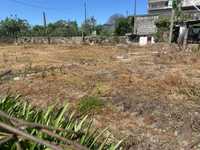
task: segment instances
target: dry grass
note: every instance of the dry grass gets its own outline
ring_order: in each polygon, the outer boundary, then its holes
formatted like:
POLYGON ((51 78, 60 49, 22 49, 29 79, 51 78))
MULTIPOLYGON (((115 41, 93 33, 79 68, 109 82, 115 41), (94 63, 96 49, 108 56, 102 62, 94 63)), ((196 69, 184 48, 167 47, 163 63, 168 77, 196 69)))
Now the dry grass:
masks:
MULTIPOLYGON (((34 45, 16 46, 4 45, 0 47, 0 71, 11 69, 13 71, 13 75, 11 79, 3 81, 0 85, 0 91, 2 94, 8 92, 19 92, 31 102, 36 105, 45 106, 59 101, 68 100, 75 106, 80 99, 86 96, 98 96, 106 102, 106 106, 102 110, 102 112, 95 116, 95 122, 98 127, 110 126, 113 132, 119 136, 124 135, 138 136, 135 148, 148 149, 148 144, 155 149, 178 149, 184 146, 184 142, 190 142, 185 135, 185 131, 182 130, 185 122, 184 118, 191 118, 191 125, 194 119, 192 115, 199 112, 199 95, 200 61, 199 56, 194 53, 180 51, 176 48, 165 45, 150 46, 146 47, 126 46, 89 46, 85 45, 79 46, 49 45, 34 45), (158 142, 150 141, 155 138, 161 140, 158 142), (18 76, 18 80, 12 80, 18 76), (183 120, 177 119, 182 117, 183 120), (144 144, 144 148, 140 147, 144 144)), ((198 134, 192 131, 194 140, 198 134)), ((135 142, 130 142, 131 146, 134 147, 135 142)))

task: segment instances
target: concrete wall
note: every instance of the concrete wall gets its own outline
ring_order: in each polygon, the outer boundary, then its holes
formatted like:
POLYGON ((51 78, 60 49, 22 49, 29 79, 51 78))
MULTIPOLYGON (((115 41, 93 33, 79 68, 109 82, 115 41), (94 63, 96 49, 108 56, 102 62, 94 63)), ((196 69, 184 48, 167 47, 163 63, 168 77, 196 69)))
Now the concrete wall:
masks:
POLYGON ((134 31, 137 31, 137 35, 151 35, 157 32, 156 31, 155 21, 160 17, 156 16, 151 16, 148 15, 144 16, 138 16, 136 17, 135 26, 136 30, 134 31))

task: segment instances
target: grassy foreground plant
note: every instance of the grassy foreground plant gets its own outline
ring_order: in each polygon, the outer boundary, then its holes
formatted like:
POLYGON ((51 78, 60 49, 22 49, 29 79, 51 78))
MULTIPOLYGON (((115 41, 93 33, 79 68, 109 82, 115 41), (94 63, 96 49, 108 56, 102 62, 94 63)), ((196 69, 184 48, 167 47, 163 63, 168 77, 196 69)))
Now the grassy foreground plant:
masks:
POLYGON ((53 106, 51 106, 47 109, 39 109, 35 107, 32 107, 29 103, 20 101, 18 97, 8 96, 0 99, 0 149, 7 150, 14 149, 21 150, 19 149, 30 150, 45 150, 50 149, 63 150, 88 149, 101 150, 105 149, 112 150, 119 149, 121 141, 117 143, 110 139, 109 136, 105 137, 104 134, 107 130, 100 131, 91 128, 92 124, 92 121, 88 121, 87 116, 80 118, 75 118, 72 112, 69 116, 68 109, 68 105, 66 104, 61 108, 57 109, 53 106))

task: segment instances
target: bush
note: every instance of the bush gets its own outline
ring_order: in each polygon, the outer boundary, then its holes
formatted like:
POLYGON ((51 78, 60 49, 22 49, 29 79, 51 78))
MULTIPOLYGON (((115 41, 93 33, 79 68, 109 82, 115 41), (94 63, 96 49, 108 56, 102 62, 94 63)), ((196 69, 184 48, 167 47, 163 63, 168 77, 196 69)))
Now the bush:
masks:
POLYGON ((88 113, 95 110, 98 110, 104 106, 103 102, 102 101, 102 100, 97 97, 88 97, 84 98, 80 101, 79 106, 79 111, 82 113, 88 113))

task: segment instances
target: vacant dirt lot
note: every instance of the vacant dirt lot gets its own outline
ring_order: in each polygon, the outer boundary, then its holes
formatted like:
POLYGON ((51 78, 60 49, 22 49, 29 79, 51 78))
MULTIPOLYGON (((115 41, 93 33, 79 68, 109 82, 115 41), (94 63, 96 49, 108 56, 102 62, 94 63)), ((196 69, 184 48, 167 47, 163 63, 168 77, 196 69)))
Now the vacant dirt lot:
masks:
POLYGON ((2 45, 0 48, 0 74, 10 70, 12 71, 1 77, 0 87, 0 91, 2 95, 9 93, 20 93, 30 102, 41 107, 56 103, 61 105, 63 101, 69 101, 73 108, 83 96, 98 96, 104 101, 105 107, 99 112, 94 115, 94 122, 97 127, 109 127, 114 136, 121 138, 127 137, 124 149, 155 150, 198 149, 200 134, 200 52, 181 51, 177 48, 164 45, 142 47, 121 45, 115 46, 87 46, 35 45, 16 46, 10 45, 2 45))

